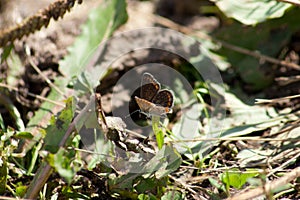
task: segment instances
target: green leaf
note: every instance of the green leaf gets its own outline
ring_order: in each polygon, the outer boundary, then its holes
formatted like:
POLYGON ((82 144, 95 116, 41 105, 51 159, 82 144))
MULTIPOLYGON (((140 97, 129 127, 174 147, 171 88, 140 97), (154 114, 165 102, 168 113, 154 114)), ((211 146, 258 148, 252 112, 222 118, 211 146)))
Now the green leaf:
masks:
MULTIPOLYGON (((67 86, 74 78, 74 76, 81 74, 83 70, 83 66, 86 64, 96 48, 103 40, 108 38, 119 26, 126 22, 127 18, 126 8, 126 4, 124 0, 110 0, 112 1, 107 1, 91 12, 87 23, 82 26, 83 32, 76 40, 73 46, 69 48, 69 55, 65 57, 65 59, 60 62, 60 71, 66 76, 62 77, 57 77, 54 82, 57 87, 66 95, 70 95, 66 91, 67 86)), ((42 127, 46 126, 51 115, 51 111, 56 111, 61 108, 49 102, 44 102, 34 116, 29 122, 26 130, 35 133, 35 140, 39 140, 41 136, 40 130, 37 130, 37 126, 42 127)), ((53 89, 47 98, 54 101, 61 101, 65 98, 60 95, 57 91, 53 89)), ((27 146, 27 149, 30 149, 33 143, 27 146)))
MULTIPOLYGON (((195 104, 191 106, 187 109, 187 110, 182 116, 181 120, 179 121, 175 124, 174 125, 172 129, 172 133, 174 137, 174 139, 179 140, 188 140, 197 136, 198 136, 198 130, 194 130, 200 128, 197 128, 201 125, 198 120, 204 108, 203 104, 195 104)), ((199 141, 200 142, 187 142, 175 144, 176 149, 180 152, 178 153, 184 154, 188 156, 187 154, 189 154, 191 149, 196 147, 198 146, 202 146, 203 142, 199 141)), ((200 149, 200 147, 197 151, 197 153, 200 149)))
POLYGON ((13 44, 11 44, 9 45, 5 47, 4 46, 3 53, 1 54, 1 58, 0 62, 1 64, 7 59, 11 52, 13 48, 13 44))
POLYGON ((109 189, 109 190, 114 191, 121 190, 119 189, 124 190, 124 189, 127 190, 132 191, 133 187, 133 183, 134 179, 139 175, 137 174, 126 174, 126 175, 115 177, 112 176, 108 181, 109 189))
POLYGON ((33 135, 29 132, 17 132, 14 136, 14 138, 21 139, 33 139, 33 135))
POLYGON ((223 184, 219 183, 221 182, 213 178, 208 178, 209 181, 211 185, 219 190, 224 191, 222 192, 226 192, 226 189, 223 184))
POLYGON ((176 200, 180 200, 184 199, 184 198, 183 194, 178 191, 169 191, 167 192, 163 195, 161 199, 164 200, 171 200, 169 199, 176 200))
POLYGON ((77 191, 73 191, 73 188, 69 186, 65 186, 65 188, 64 186, 61 193, 63 197, 64 195, 64 198, 69 199, 78 199, 82 200, 85 199, 90 200, 91 198, 89 196, 82 194, 77 191))
POLYGON ((157 199, 154 195, 150 194, 141 194, 139 195, 138 196, 138 200, 157 200, 157 199))
POLYGON ((10 53, 8 58, 6 58, 6 62, 9 67, 9 69, 7 73, 7 79, 6 77, 7 85, 15 85, 19 80, 21 76, 25 73, 24 64, 25 63, 22 63, 20 55, 19 55, 14 51, 16 50, 12 50, 10 53))
POLYGON ((155 174, 158 179, 164 177, 168 175, 172 172, 176 170, 177 170, 181 163, 182 162, 181 157, 173 146, 165 145, 158 152, 144 167, 142 171, 145 172, 151 173, 155 172, 155 174))
MULTIPOLYGON (((224 125, 223 128, 224 130, 220 136, 221 137, 230 137, 246 135, 255 131, 258 131, 266 129, 272 126, 279 125, 283 119, 278 114, 275 109, 276 108, 270 107, 265 107, 257 105, 249 105, 245 103, 240 99, 236 96, 240 96, 246 95, 242 91, 237 95, 236 95, 228 91, 225 94, 225 101, 230 113, 225 119, 221 119, 224 125)), ((222 89, 221 87, 215 84, 209 84, 214 90, 218 91, 222 89)), ((244 97, 249 101, 249 104, 254 103, 254 99, 251 100, 248 96, 244 97)))
POLYGON ((245 171, 244 172, 240 171, 239 170, 234 168, 235 169, 231 169, 225 172, 220 175, 220 180, 225 184, 228 186, 231 186, 237 189, 240 189, 247 181, 247 179, 254 177, 258 175, 259 175, 259 171, 255 169, 248 169, 245 171))
POLYGON ((14 105, 13 103, 8 97, 1 93, 0 104, 4 105, 5 107, 8 111, 10 115, 13 119, 14 120, 18 130, 20 131, 24 131, 25 130, 25 126, 22 120, 21 115, 18 110, 14 105))
POLYGON ((6 189, 6 186, 8 174, 8 169, 7 162, 5 157, 2 157, 4 156, 0 154, 0 194, 1 194, 5 193, 6 189))
POLYGON ((16 192, 17 196, 24 196, 26 192, 27 188, 27 186, 26 185, 22 185, 21 183, 17 185, 19 186, 16 187, 16 192))
POLYGON ((279 2, 274 0, 217 0, 216 4, 222 12, 229 17, 231 17, 247 25, 253 25, 264 21, 268 19, 274 18, 278 18, 282 16, 286 10, 292 6, 291 4, 279 2))
POLYGON ((74 115, 73 110, 73 99, 72 97, 67 100, 66 105, 66 106, 57 116, 53 116, 50 121, 50 125, 46 128, 46 135, 45 140, 44 138, 45 144, 44 149, 51 152, 52 153, 56 153, 59 147, 59 145, 67 130, 72 120, 74 115))
POLYGON ((0 129, 4 131, 6 130, 4 122, 2 115, 1 113, 0 116, 0 129))
POLYGON ((72 168, 72 165, 74 157, 75 152, 63 149, 64 148, 60 148, 55 154, 50 154, 47 156, 47 160, 50 165, 59 173, 61 177, 65 178, 68 183, 70 183, 72 180, 78 169, 74 168, 74 165, 72 168))
MULTIPOLYGON (((230 25, 224 26, 215 33, 216 38, 239 47, 245 48, 251 51, 260 53, 272 57, 276 57, 289 40, 293 33, 298 30, 298 20, 300 17, 299 9, 290 9, 283 17, 267 21, 254 27, 248 27, 236 22, 230 23, 230 25)), ((248 55, 243 54, 224 47, 217 52, 220 56, 225 57, 242 79, 245 82, 249 85, 252 90, 260 90, 268 86, 273 82, 274 70, 270 69, 270 65, 266 68, 262 59, 258 59, 248 55)))
POLYGON ((244 149, 240 151, 236 157, 239 161, 240 166, 242 166, 243 167, 253 163, 259 164, 257 163, 265 163, 268 158, 273 154, 274 154, 274 151, 270 149, 262 150, 255 148, 257 149, 244 149))
POLYGON ((136 189, 138 193, 146 193, 148 190, 148 192, 152 190, 153 189, 154 189, 160 185, 158 178, 157 180, 154 176, 150 178, 146 178, 144 179, 143 177, 139 177, 138 183, 136 185, 135 189, 136 189))
POLYGON ((101 41, 108 38, 119 26, 123 24, 127 21, 128 17, 126 10, 126 2, 123 0, 112 0, 108 1, 104 1, 100 7, 91 12, 89 16, 88 21, 82 28, 82 34, 78 37, 73 46, 68 49, 70 53, 65 59, 60 62, 60 71, 65 75, 70 78, 78 75, 82 72, 82 67, 86 65, 101 41))

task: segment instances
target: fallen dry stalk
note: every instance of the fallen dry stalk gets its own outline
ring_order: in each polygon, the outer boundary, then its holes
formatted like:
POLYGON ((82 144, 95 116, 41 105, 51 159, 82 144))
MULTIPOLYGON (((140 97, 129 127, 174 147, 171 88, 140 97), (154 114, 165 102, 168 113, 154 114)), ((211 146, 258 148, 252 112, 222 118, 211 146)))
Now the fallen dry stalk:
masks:
POLYGON ((283 66, 285 66, 292 69, 299 70, 300 70, 300 66, 294 63, 289 62, 282 60, 277 59, 260 53, 261 52, 254 51, 238 46, 217 39, 207 35, 201 32, 197 32, 197 31, 178 24, 166 18, 159 16, 153 15, 153 20, 157 23, 167 27, 181 32, 185 34, 194 35, 200 38, 208 39, 220 44, 221 45, 225 48, 230 49, 237 52, 254 57, 262 61, 267 61, 267 62, 283 66))

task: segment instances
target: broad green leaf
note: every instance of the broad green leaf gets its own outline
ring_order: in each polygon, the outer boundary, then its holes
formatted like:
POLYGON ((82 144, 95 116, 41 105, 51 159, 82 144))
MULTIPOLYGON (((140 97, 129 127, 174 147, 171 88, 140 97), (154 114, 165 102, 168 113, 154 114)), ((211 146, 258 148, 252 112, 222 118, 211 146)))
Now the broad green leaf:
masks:
POLYGON ((178 191, 174 190, 173 191, 169 191, 164 194, 161 198, 163 200, 171 200, 169 199, 176 200, 180 200, 184 199, 184 198, 183 194, 178 191))
MULTIPOLYGON (((227 92, 225 95, 225 100, 229 110, 231 114, 224 119, 223 120, 224 126, 224 130, 220 136, 226 137, 230 137, 246 135, 256 131, 264 130, 270 127, 278 125, 282 123, 282 117, 276 112, 275 108, 271 107, 267 107, 256 105, 248 105, 243 102, 235 95, 231 93, 227 92)), ((254 102, 254 98, 253 100, 252 104, 254 102)))
POLYGON ((220 180, 225 184, 228 186, 232 186, 236 188, 236 189, 240 189, 247 181, 247 179, 254 177, 258 175, 259 175, 259 171, 255 169, 249 169, 243 172, 238 170, 239 169, 231 169, 225 172, 220 175, 220 180))
POLYGON ((253 25, 264 21, 268 19, 274 18, 278 18, 282 16, 286 10, 292 6, 291 4, 279 2, 274 0, 217 0, 219 1, 215 1, 217 5, 222 12, 229 17, 231 17, 247 25, 253 25))
MULTIPOLYGON (((248 97, 249 96, 244 97, 248 99, 249 105, 245 103, 234 94, 229 91, 227 91, 224 96, 226 104, 230 112, 230 115, 226 116, 226 118, 222 120, 224 124, 224 131, 221 136, 225 136, 229 137, 245 135, 255 131, 263 130, 272 126, 277 125, 283 121, 282 116, 281 118, 273 107, 266 107, 257 105, 253 105, 255 100, 248 97)), ((214 90, 218 91, 222 88, 215 84, 209 84, 214 90)), ((238 96, 244 96, 245 94, 240 90, 238 96)))
MULTIPOLYGON (((190 106, 190 107, 182 117, 180 121, 175 124, 174 125, 172 129, 172 134, 174 139, 177 140, 189 140, 194 138, 195 137, 199 136, 198 133, 199 130, 196 130, 197 129, 199 129, 201 125, 198 119, 199 119, 200 116, 204 106, 200 104, 201 105, 194 105, 190 106), (195 129, 196 131, 196 135, 195 133, 195 129)), ((194 142, 184 142, 186 143, 182 143, 174 144, 174 145, 179 152, 180 153, 185 153, 190 151, 188 150, 203 142, 199 142, 198 144, 194 142)))
POLYGON ((113 176, 108 180, 109 190, 114 191, 122 189, 126 189, 131 191, 133 187, 133 183, 134 179, 139 175, 137 174, 128 174, 123 176, 113 177, 113 176))
POLYGON ((82 69, 87 63, 91 57, 101 41, 108 38, 118 27, 126 22, 128 17, 126 10, 126 2, 123 0, 112 0, 108 1, 104 1, 101 6, 90 13, 89 18, 87 22, 82 28, 82 34, 78 37, 73 46, 68 49, 70 53, 65 59, 60 62, 60 71, 65 75, 70 78, 78 75, 81 73, 82 69))
POLYGON ((252 149, 244 149, 238 153, 237 158, 238 160, 239 158, 239 162, 242 167, 247 166, 250 162, 251 164, 256 163, 265 163, 268 158, 273 154, 274 154, 274 151, 269 149, 268 150, 252 149))
POLYGON ((138 193, 147 193, 160 186, 164 184, 160 183, 162 181, 157 179, 153 176, 149 178, 138 177, 137 183, 135 189, 136 189, 138 193))
MULTIPOLYGON (((230 110, 230 115, 226 118, 231 118, 235 121, 233 125, 237 126, 242 125, 249 125, 261 123, 265 122, 265 121, 277 116, 276 111, 271 106, 270 108, 257 105, 247 105, 234 94, 229 92, 228 91, 225 95, 225 100, 226 104, 230 110)), ((254 103, 254 98, 253 101, 254 103)))
POLYGON ((57 116, 53 116, 50 121, 50 125, 46 128, 46 136, 44 140, 45 142, 44 149, 51 152, 52 153, 56 153, 59 147, 59 145, 66 132, 69 127, 72 120, 74 116, 72 104, 73 104, 73 98, 69 98, 66 103, 66 108, 63 109, 57 116))
POLYGON ((178 153, 175 148, 169 145, 164 145, 152 159, 144 166, 142 171, 147 173, 151 173, 155 172, 155 174, 158 179, 168 175, 174 171, 177 170, 181 163, 182 162, 181 157, 178 153))
POLYGON ((50 154, 47 156, 47 160, 50 165, 60 174, 60 176, 66 179, 68 183, 70 183, 76 173, 76 167, 72 164, 75 156, 74 157, 75 152, 63 149, 64 148, 60 148, 55 154, 50 154))
MULTIPOLYGON (((69 54, 64 60, 60 62, 60 70, 66 77, 57 77, 53 83, 66 95, 70 95, 67 89, 68 84, 75 78, 73 77, 82 73, 82 68, 88 61, 88 60, 96 48, 103 40, 107 38, 121 25, 126 22, 127 19, 126 4, 124 0, 110 0, 112 1, 107 1, 91 12, 87 23, 82 26, 83 32, 76 40, 73 46, 69 50, 69 54)), ((47 124, 52 114, 51 111, 55 113, 62 108, 48 102, 44 102, 34 116, 29 122, 26 130, 30 132, 34 132, 35 140, 39 140, 41 136, 40 132, 36 127, 45 127, 47 124)), ((51 100, 59 102, 64 99, 57 91, 53 89, 47 98, 51 100)), ((31 144, 26 147, 25 151, 30 148, 33 144, 31 144)))
MULTIPOLYGON (((294 32, 298 30, 298 27, 300 15, 299 9, 291 9, 281 18, 269 20, 254 27, 246 27, 240 23, 234 22, 226 26, 224 26, 215 33, 216 38, 239 47, 245 48, 251 51, 260 53, 272 57, 276 57, 284 46, 285 46, 294 32)), ((227 62, 230 63, 232 68, 234 68, 237 73, 241 77, 243 81, 247 83, 249 88, 253 90, 260 90, 268 86, 273 82, 274 70, 270 69, 272 64, 270 64, 261 59, 255 58, 252 56, 243 54, 224 47, 216 52, 221 56, 227 59, 227 62)))

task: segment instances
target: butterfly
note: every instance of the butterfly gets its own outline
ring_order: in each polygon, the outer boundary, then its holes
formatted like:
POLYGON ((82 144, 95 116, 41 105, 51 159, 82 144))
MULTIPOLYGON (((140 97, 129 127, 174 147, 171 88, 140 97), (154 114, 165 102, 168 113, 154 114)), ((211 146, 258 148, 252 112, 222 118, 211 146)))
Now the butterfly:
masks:
POLYGON ((165 117, 167 113, 171 113, 174 101, 174 97, 173 93, 169 90, 165 89, 161 89, 161 86, 159 82, 149 73, 145 72, 142 77, 142 81, 140 91, 140 96, 135 96, 135 100, 139 107, 142 113, 148 116, 151 115, 163 116, 165 117))

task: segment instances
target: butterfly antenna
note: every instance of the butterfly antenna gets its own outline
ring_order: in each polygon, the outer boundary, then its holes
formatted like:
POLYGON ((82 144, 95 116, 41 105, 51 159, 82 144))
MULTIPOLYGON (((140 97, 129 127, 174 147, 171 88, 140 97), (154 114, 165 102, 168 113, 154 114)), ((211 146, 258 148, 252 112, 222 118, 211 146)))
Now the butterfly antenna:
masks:
POLYGON ((140 110, 137 110, 133 111, 133 112, 129 114, 124 117, 125 119, 129 117, 133 114, 137 112, 140 112, 140 110))

